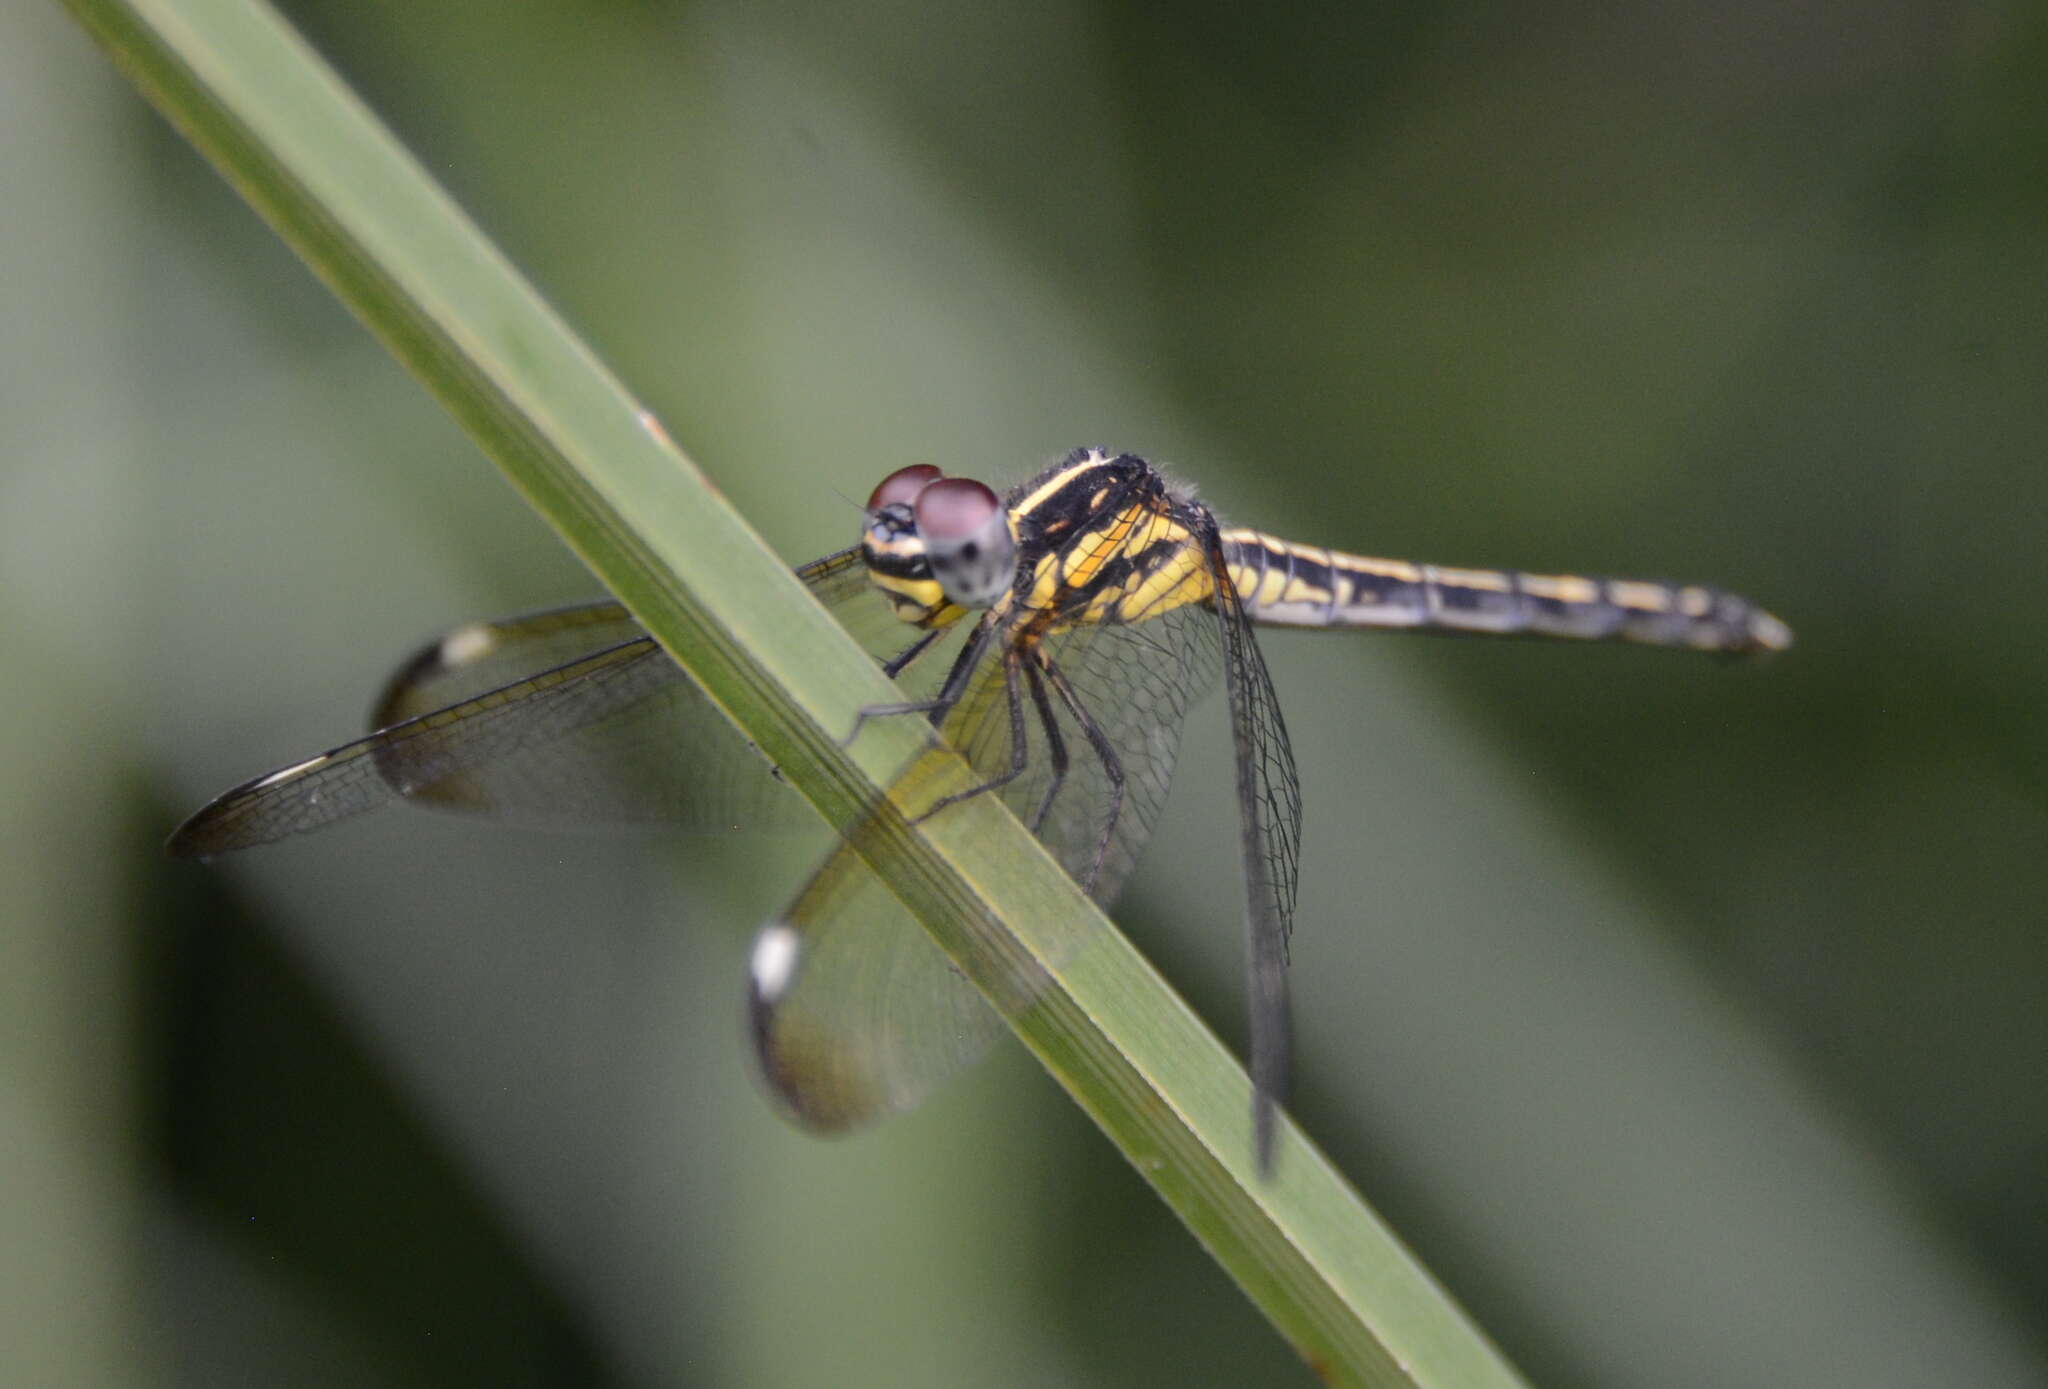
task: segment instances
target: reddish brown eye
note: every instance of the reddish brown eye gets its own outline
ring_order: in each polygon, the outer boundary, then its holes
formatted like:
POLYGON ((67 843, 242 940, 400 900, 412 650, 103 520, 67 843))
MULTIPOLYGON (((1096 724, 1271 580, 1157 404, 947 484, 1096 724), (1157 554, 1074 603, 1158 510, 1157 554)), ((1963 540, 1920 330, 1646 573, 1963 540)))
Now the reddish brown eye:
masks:
POLYGON ((966 609, 994 606, 1013 586, 1017 576, 1016 547, 1007 512, 997 495, 982 483, 966 478, 946 478, 924 487, 913 504, 914 525, 932 575, 949 601, 966 609))
POLYGON ((919 532, 929 544, 969 539, 988 526, 992 517, 1000 510, 1000 502, 995 493, 983 483, 967 478, 948 478, 929 483, 916 494, 914 513, 919 532))
POLYGON ((942 477, 941 469, 929 464, 914 464, 899 469, 885 477, 872 493, 867 504, 867 511, 872 514, 891 504, 914 502, 922 490, 942 477))

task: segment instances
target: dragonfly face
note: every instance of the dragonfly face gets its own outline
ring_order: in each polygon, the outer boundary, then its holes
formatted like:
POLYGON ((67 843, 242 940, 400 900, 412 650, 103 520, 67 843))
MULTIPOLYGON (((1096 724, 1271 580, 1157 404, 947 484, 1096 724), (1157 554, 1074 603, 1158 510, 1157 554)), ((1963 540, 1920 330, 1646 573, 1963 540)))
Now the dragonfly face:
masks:
MULTIPOLYGON (((1115 901, 1163 805, 1188 704, 1221 675, 1230 709, 1250 962, 1251 1058, 1259 1155, 1266 1160, 1288 1068, 1286 945, 1294 908, 1302 805, 1289 741, 1253 627, 1388 628, 1625 641, 1742 654, 1789 646, 1789 629, 1743 599, 1708 587, 1437 567, 1349 555, 1219 525, 1209 510, 1135 455, 1082 449, 1005 496, 925 464, 896 470, 870 496, 860 544, 801 567, 797 575, 913 698, 863 715, 920 714, 965 758, 978 780, 921 808, 926 815, 967 796, 997 795, 1098 903, 1115 901)), ((464 627, 407 660, 384 690, 370 735, 229 790, 191 817, 170 840, 173 854, 207 856, 284 838, 398 800, 538 822, 665 822, 715 829, 772 817, 787 793, 693 683, 616 603, 604 603, 464 627)), ((987 1046, 1002 1024, 850 847, 841 842, 757 943, 749 983, 754 1042, 772 1093, 785 1112, 815 1130, 842 1130, 908 1107, 987 1046)))
POLYGON ((987 608, 1010 592, 1016 573, 1016 540, 1010 529, 1010 515, 994 492, 983 483, 966 478, 944 478, 925 486, 911 505, 914 524, 923 544, 932 574, 949 601, 963 608, 987 608))
POLYGON ((912 465, 889 475, 873 491, 866 509, 867 518, 859 548, 870 581, 902 622, 921 627, 937 627, 958 619, 963 610, 949 603, 931 568, 930 559, 917 526, 912 505, 919 491, 942 476, 939 469, 930 465, 912 465))

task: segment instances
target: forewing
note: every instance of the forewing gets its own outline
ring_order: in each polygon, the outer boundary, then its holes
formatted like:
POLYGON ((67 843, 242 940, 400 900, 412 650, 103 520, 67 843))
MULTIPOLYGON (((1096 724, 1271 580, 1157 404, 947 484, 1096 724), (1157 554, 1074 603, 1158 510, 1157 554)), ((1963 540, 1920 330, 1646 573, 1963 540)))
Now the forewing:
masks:
POLYGON ((369 725, 375 731, 459 704, 610 648, 647 637, 643 627, 616 601, 605 601, 465 624, 422 646, 392 673, 372 710, 369 725))
MULTIPOLYGON (((380 729, 454 705, 622 643, 648 636, 638 622, 617 601, 600 601, 460 626, 419 649, 392 674, 371 713, 371 728, 380 729)), ((878 660, 892 655, 909 641, 908 631, 872 593, 857 549, 848 549, 817 559, 795 571, 813 594, 878 660)))
POLYGON ((660 647, 643 637, 424 716, 419 716, 234 788, 208 804, 177 829, 167 847, 175 856, 210 855, 245 848, 310 831, 401 799, 485 812, 515 813, 526 800, 556 809, 578 801, 576 786, 528 786, 524 778, 550 774, 586 775, 584 769, 563 763, 559 753, 570 732, 597 728, 673 697, 688 684, 660 647))
MULTIPOLYGON (((419 651, 393 675, 376 707, 377 732, 231 790, 194 815, 171 839, 172 853, 204 855, 230 851, 308 831, 397 800, 543 825, 672 824, 701 830, 804 822, 805 812, 764 761, 680 667, 616 603, 600 603, 461 627, 419 651)), ((801 568, 797 573, 873 653, 906 645, 910 633, 869 590, 857 551, 842 551, 801 568)))
POLYGON ((1246 612, 1229 578, 1214 520, 1203 511, 1201 532, 1215 582, 1213 604, 1231 713, 1247 898, 1247 941, 1255 1149, 1260 1169, 1270 1169, 1277 1112, 1286 1095, 1291 1051, 1291 1027, 1287 978, 1287 946, 1296 902, 1302 811, 1299 783, 1280 707, 1246 612))
MULTIPOLYGON (((848 843, 838 844, 783 918, 763 929, 752 956, 751 1017, 764 1073, 784 1110, 813 1129, 838 1132, 914 1106, 935 1086, 978 1056, 1003 1028, 998 1017, 848 843)), ((1106 907, 1122 889, 1164 802, 1188 702, 1214 679, 1217 666, 1216 622, 1206 609, 1181 609, 1137 624, 1087 627, 1049 639, 1045 651, 1121 762, 1124 802, 1103 853, 1112 781, 1074 712, 1046 691, 1070 763, 1039 834, 1068 873, 1083 879, 1102 855, 1091 894, 1106 907)), ((993 777, 1011 766, 1010 706, 999 649, 984 657, 967 691, 941 728, 981 777, 993 777)), ((1052 782, 1052 761, 1034 701, 1022 696, 1031 754, 1030 770, 998 793, 1029 824, 1052 782)))

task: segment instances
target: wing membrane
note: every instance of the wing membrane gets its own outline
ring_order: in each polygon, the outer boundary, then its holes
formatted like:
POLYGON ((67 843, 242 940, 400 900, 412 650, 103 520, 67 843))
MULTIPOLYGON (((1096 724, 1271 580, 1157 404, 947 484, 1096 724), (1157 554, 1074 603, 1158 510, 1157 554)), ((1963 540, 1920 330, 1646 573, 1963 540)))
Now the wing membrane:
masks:
MULTIPOLYGON (((173 835, 169 848, 180 855, 213 855, 302 833, 399 800, 542 825, 670 824, 702 829, 803 822, 805 810, 703 692, 616 603, 598 603, 459 628, 413 655, 390 680, 373 713, 379 728, 368 736, 233 789, 200 810, 173 835)), ((806 565, 797 574, 873 654, 903 645, 903 627, 869 590, 857 551, 848 549, 806 565)))
POLYGON ((371 729, 382 729, 468 701, 599 652, 647 637, 645 632, 618 602, 605 601, 462 625, 421 647, 394 671, 371 711, 371 729))
POLYGON ((838 1132, 915 1105, 934 1083, 976 1059, 1004 1028, 1001 1020, 851 848, 841 842, 800 893, 782 921, 763 928, 752 953, 750 1011, 756 1050, 771 1093, 787 1114, 817 1132, 838 1132))
MULTIPOLYGON (((835 845, 782 919, 764 928, 755 945, 750 1007, 761 1068, 782 1108, 800 1122, 818 1131, 843 1131, 912 1107, 939 1083, 978 1056, 1003 1029, 1001 1020, 846 841, 835 845)), ((1068 872, 1084 883, 1099 858, 1090 895, 1107 907, 1121 891, 1160 812, 1173 771, 1188 702, 1215 679, 1218 652, 1215 619, 1204 609, 1180 609, 1139 624, 1087 626, 1046 639, 1043 652, 1122 763, 1123 805, 1103 847, 1112 782, 1077 714, 1049 692, 1046 700, 1069 756, 1068 769, 1044 815, 1038 837, 1068 872)), ((966 693, 941 723, 942 731, 981 777, 995 777, 1011 765, 1010 703, 1000 651, 985 657, 966 693)), ((997 793, 1028 825, 1037 814, 1055 775, 1034 699, 1024 698, 1031 768, 997 793)))
POLYGON ((1302 811, 1299 782, 1279 704, 1244 606, 1229 577, 1215 520, 1197 507, 1201 534, 1215 580, 1213 605, 1231 711, 1247 899, 1247 942, 1250 1021, 1250 1068, 1254 1091, 1255 1154, 1261 1170, 1270 1170, 1277 1113, 1285 1098, 1291 1051, 1291 1025, 1286 967, 1288 942, 1296 900, 1302 811))

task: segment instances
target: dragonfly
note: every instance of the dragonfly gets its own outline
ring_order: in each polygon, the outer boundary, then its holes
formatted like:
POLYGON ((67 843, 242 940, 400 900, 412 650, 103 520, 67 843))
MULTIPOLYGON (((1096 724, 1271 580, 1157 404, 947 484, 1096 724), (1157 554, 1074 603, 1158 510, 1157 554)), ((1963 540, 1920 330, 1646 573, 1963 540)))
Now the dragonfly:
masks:
MULTIPOLYGON (((891 471, 867 499, 859 541, 795 572, 909 696, 859 717, 922 716, 972 769, 973 781, 924 805, 919 819, 969 796, 997 795, 1098 905, 1110 908, 1128 880, 1165 801, 1190 703, 1221 680, 1228 700, 1244 892, 1255 1154, 1268 1171, 1291 1062, 1287 959, 1297 893, 1303 812, 1298 768, 1254 628, 1361 628, 1626 642, 1740 656, 1786 649, 1793 639, 1785 623, 1742 597, 1705 585, 1448 567, 1348 554, 1221 524, 1206 505, 1135 454, 1084 447, 1007 493, 919 462, 891 471)), ((171 854, 204 858, 280 840, 398 801, 540 824, 667 823, 706 829, 780 820, 794 796, 711 700, 617 602, 599 602, 457 627, 401 664, 375 704, 369 735, 256 778, 218 795, 172 834, 171 854)), ((1004 1024, 861 858, 850 838, 838 840, 786 910, 756 934, 748 975, 750 1032, 759 1069, 778 1108, 814 1132, 844 1132, 908 1108, 987 1048, 1004 1024)))

